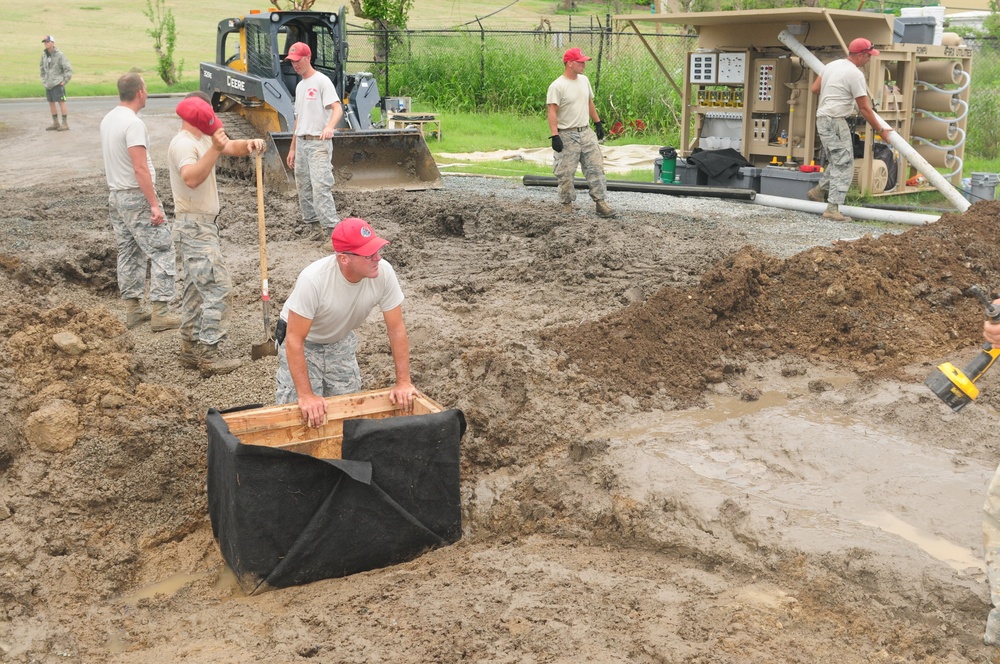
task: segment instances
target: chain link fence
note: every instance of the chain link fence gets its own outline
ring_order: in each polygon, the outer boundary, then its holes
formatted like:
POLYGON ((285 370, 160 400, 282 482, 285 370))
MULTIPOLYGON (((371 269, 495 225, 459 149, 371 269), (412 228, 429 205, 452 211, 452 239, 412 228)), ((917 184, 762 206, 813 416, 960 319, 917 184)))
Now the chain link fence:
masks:
MULTIPOLYGON (((665 138, 676 138, 681 118, 681 92, 673 84, 682 85, 685 55, 697 45, 695 36, 614 29, 594 16, 588 23, 578 19, 557 31, 543 25, 534 30, 488 30, 477 24, 454 29, 388 32, 356 28, 348 29, 350 72, 369 71, 375 76, 383 96, 412 97, 425 110, 491 113, 544 114, 547 86, 563 72, 562 53, 571 46, 580 47, 591 59, 585 71, 595 90, 595 103, 608 129, 619 123, 622 132, 646 129, 663 134, 665 138)), ((988 160, 996 157, 1000 140, 1000 45, 994 38, 968 38, 965 43, 974 50, 969 127, 969 151, 988 160)))
POLYGON ((578 19, 563 30, 488 30, 473 25, 453 30, 431 30, 391 32, 359 29, 348 30, 350 53, 348 68, 350 72, 369 71, 374 75, 384 96, 407 96, 419 101, 420 106, 438 110, 535 114, 544 113, 547 86, 563 72, 562 55, 567 48, 580 47, 589 58, 586 74, 594 87, 598 109, 610 124, 619 120, 625 125, 638 120, 652 128, 676 127, 680 118, 680 97, 647 50, 644 41, 650 45, 658 59, 678 84, 683 80, 684 55, 695 43, 693 36, 670 34, 645 34, 641 37, 632 31, 613 31, 595 19, 585 24, 578 19))

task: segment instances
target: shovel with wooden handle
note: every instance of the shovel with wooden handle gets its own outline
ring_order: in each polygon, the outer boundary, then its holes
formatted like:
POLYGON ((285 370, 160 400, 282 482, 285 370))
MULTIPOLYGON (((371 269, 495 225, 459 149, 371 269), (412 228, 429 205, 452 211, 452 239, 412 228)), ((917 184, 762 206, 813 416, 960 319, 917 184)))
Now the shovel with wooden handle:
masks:
POLYGON ((265 341, 253 345, 251 354, 253 361, 266 356, 273 356, 277 354, 275 340, 271 332, 269 309, 269 292, 267 270, 266 242, 263 180, 262 169, 262 156, 260 151, 255 151, 258 213, 258 226, 262 293, 263 321, 265 336, 265 341))

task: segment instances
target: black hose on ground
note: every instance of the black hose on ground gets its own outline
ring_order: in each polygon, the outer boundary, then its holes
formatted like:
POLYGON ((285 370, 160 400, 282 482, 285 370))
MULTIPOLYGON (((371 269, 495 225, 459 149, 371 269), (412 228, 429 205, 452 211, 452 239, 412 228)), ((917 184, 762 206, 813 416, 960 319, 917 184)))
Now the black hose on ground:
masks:
MULTIPOLYGON (((692 186, 684 185, 607 180, 607 189, 611 191, 623 191, 637 193, 650 193, 680 196, 710 197, 726 199, 753 201, 757 193, 752 189, 718 187, 699 185, 692 186)), ((522 179, 523 186, 557 186, 557 178, 551 176, 525 175, 522 179)), ((574 178, 574 185, 575 189, 587 189, 588 185, 586 180, 582 178, 574 178)))

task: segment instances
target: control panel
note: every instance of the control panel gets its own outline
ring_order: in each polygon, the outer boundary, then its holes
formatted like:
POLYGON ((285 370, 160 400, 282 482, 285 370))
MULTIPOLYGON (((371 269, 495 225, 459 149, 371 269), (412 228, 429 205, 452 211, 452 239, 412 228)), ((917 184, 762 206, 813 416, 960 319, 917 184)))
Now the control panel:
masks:
POLYGON ((787 112, 787 100, 789 91, 785 83, 789 82, 790 62, 787 58, 761 58, 754 61, 755 76, 753 81, 754 91, 752 98, 752 111, 759 113, 782 113, 787 112))
POLYGON ((718 60, 718 53, 700 53, 696 52, 690 54, 690 77, 692 83, 711 84, 716 83, 718 60))
POLYGON ((745 82, 746 52, 740 52, 738 53, 720 53, 718 56, 718 68, 717 83, 722 84, 733 84, 742 86, 745 82))

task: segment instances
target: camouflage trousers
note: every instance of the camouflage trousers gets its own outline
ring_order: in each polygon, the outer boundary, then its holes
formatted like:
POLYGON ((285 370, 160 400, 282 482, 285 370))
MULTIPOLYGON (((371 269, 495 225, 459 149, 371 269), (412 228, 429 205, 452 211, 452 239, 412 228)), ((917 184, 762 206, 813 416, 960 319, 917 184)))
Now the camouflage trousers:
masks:
POLYGON ((334 181, 332 162, 332 141, 310 140, 299 136, 296 140, 295 163, 294 172, 303 224, 319 223, 328 236, 340 219, 337 211, 332 192, 334 181))
MULTIPOLYGON (((304 352, 312 390, 315 395, 325 397, 356 392, 361 389, 361 380, 360 371, 356 356, 356 350, 359 342, 356 333, 352 332, 340 342, 329 344, 321 344, 305 341, 304 352)), ((276 374, 276 384, 275 403, 280 405, 298 402, 298 395, 288 367, 285 342, 278 347, 278 368, 276 374)))
POLYGON ((603 156, 595 133, 589 127, 581 131, 571 130, 560 130, 559 134, 564 146, 562 152, 555 153, 554 172, 558 182, 558 194, 561 203, 570 203, 576 200, 576 192, 574 186, 574 177, 579 164, 588 183, 591 198, 594 202, 606 199, 606 179, 603 167, 603 156))
POLYGON ((214 346, 227 336, 230 322, 232 284, 230 275, 223 262, 219 231, 214 215, 179 213, 174 220, 173 239, 176 250, 177 271, 183 274, 183 293, 180 311, 181 323, 179 332, 182 339, 214 346))
POLYGON ((986 500, 983 507, 983 544, 985 555, 986 570, 990 591, 992 607, 988 615, 984 638, 985 643, 991 645, 1000 645, 1000 468, 998 468, 988 486, 986 500))
POLYGON ((117 280, 122 299, 142 299, 146 290, 147 260, 150 274, 149 299, 155 302, 169 302, 175 294, 175 266, 172 253, 170 225, 166 223, 156 226, 150 224, 151 211, 145 197, 139 189, 111 191, 108 200, 109 214, 117 250, 117 280))
POLYGON ((827 201, 832 204, 840 205, 844 203, 854 175, 854 157, 852 133, 845 119, 820 116, 816 118, 817 133, 822 143, 823 153, 826 166, 818 186, 828 192, 827 201))

